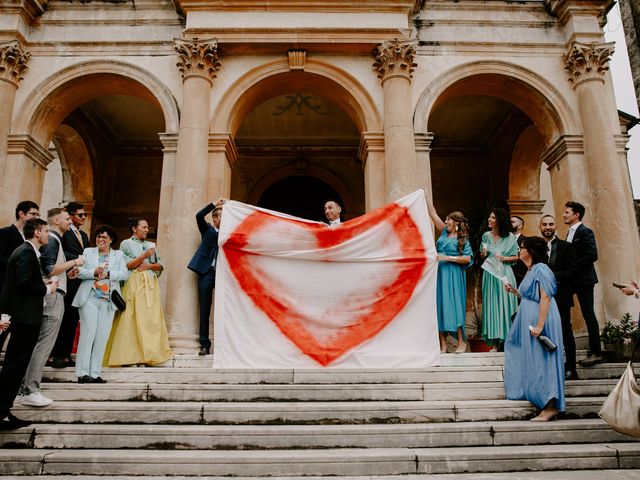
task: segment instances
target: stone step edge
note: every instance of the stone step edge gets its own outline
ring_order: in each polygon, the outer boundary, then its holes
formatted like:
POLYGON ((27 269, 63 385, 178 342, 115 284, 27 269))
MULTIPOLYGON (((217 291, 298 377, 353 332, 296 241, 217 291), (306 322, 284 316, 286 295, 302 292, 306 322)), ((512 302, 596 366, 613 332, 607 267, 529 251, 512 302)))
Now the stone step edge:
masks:
POLYGON ((560 445, 420 448, 395 448, 243 451, 230 450, 174 450, 170 452, 151 450, 21 450, 0 450, 0 474, 13 474, 17 468, 22 474, 63 474, 89 475, 93 474, 114 475, 130 474, 201 475, 297 476, 316 475, 384 475, 434 473, 497 472, 532 470, 637 468, 640 464, 640 443, 601 443, 560 445))

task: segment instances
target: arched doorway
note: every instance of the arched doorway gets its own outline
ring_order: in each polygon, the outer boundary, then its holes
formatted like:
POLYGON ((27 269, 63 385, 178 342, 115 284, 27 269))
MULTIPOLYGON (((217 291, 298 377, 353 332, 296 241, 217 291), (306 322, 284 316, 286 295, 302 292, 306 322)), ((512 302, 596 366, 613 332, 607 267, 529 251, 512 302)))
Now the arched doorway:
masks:
MULTIPOLYGON (((364 134, 378 134, 381 130, 381 118, 368 92, 353 78, 345 72, 325 62, 307 58, 303 70, 292 70, 287 60, 279 60, 264 64, 246 73, 223 95, 213 116, 210 128, 214 135, 229 135, 238 156, 225 155, 232 174, 221 170, 208 176, 219 182, 208 186, 209 195, 228 189, 231 198, 259 205, 262 194, 276 183, 288 177, 300 179, 310 177, 328 184, 344 202, 347 218, 363 214, 375 195, 384 196, 376 189, 385 182, 379 171, 373 172, 380 162, 367 163, 367 149, 362 148, 364 134), (221 183, 218 178, 229 178, 221 183)), ((284 182, 273 188, 284 188, 282 196, 286 196, 289 183, 284 182)), ((304 199, 289 196, 291 202, 304 203, 304 199)))
POLYGON ((286 213, 295 216, 311 220, 324 221, 323 206, 328 199, 337 201, 340 205, 344 205, 344 201, 330 185, 319 179, 309 176, 296 175, 274 182, 261 196, 257 206, 286 213))
POLYGON ((93 223, 111 223, 123 239, 128 234, 126 224, 128 216, 144 216, 155 226, 158 221, 163 155, 162 146, 158 134, 177 127, 178 118, 173 97, 155 78, 137 67, 117 62, 90 62, 72 67, 55 74, 42 84, 38 92, 27 104, 17 124, 18 128, 22 125, 35 140, 55 151, 55 160, 60 166, 45 174, 43 199, 56 204, 41 206, 45 209, 73 200, 84 203, 93 223))

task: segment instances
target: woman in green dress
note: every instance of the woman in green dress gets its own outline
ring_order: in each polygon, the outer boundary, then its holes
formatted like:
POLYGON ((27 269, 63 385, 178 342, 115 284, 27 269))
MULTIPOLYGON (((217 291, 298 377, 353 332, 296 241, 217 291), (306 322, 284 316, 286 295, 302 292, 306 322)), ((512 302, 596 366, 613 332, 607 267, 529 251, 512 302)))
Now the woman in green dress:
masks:
POLYGON ((491 351, 497 351, 507 337, 511 324, 511 319, 517 308, 517 299, 506 292, 503 285, 507 283, 515 286, 515 278, 510 265, 518 260, 518 246, 515 236, 510 232, 511 226, 508 212, 501 208, 494 208, 491 212, 488 219, 489 230, 483 234, 480 256, 485 260, 483 264, 482 295, 482 335, 484 340, 492 346, 491 351))

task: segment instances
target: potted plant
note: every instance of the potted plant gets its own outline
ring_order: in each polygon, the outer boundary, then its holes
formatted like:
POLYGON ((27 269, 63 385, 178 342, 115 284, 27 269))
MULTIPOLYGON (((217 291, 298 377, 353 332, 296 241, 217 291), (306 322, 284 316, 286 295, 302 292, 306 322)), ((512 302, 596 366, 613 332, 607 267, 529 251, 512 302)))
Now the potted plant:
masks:
POLYGON ((638 321, 633 319, 629 313, 625 313, 619 323, 612 323, 607 321, 601 335, 601 339, 605 346, 605 350, 609 352, 611 360, 617 362, 625 362, 631 360, 633 349, 640 335, 640 330, 638 326, 638 321))

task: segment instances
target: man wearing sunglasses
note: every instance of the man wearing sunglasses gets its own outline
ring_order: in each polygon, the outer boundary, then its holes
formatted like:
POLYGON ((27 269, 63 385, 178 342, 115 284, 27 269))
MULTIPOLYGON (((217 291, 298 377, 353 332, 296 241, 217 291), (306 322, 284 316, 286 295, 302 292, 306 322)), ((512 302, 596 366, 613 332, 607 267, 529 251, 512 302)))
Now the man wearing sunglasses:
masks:
MULTIPOLYGON (((26 200, 21 202, 16 206, 15 213, 15 221, 10 225, 0 229, 0 292, 3 286, 9 258, 16 249, 24 243, 25 239, 23 233, 23 228, 26 222, 34 218, 39 218, 39 206, 33 201, 26 200)), ((8 335, 8 330, 4 330, 0 335, 0 351, 2 351, 3 346, 8 335)))
MULTIPOLYGON (((67 280, 67 291, 64 297, 65 308, 64 314, 55 344, 51 354, 51 360, 47 365, 57 368, 71 367, 75 365, 71 358, 72 349, 79 320, 78 309, 71 304, 82 281, 76 278, 67 280)), ((90 247, 89 236, 80 228, 85 224, 87 215, 82 204, 75 202, 69 202, 65 209, 71 218, 72 223, 69 230, 62 235, 62 247, 67 261, 75 260, 83 253, 84 249, 90 247)))

